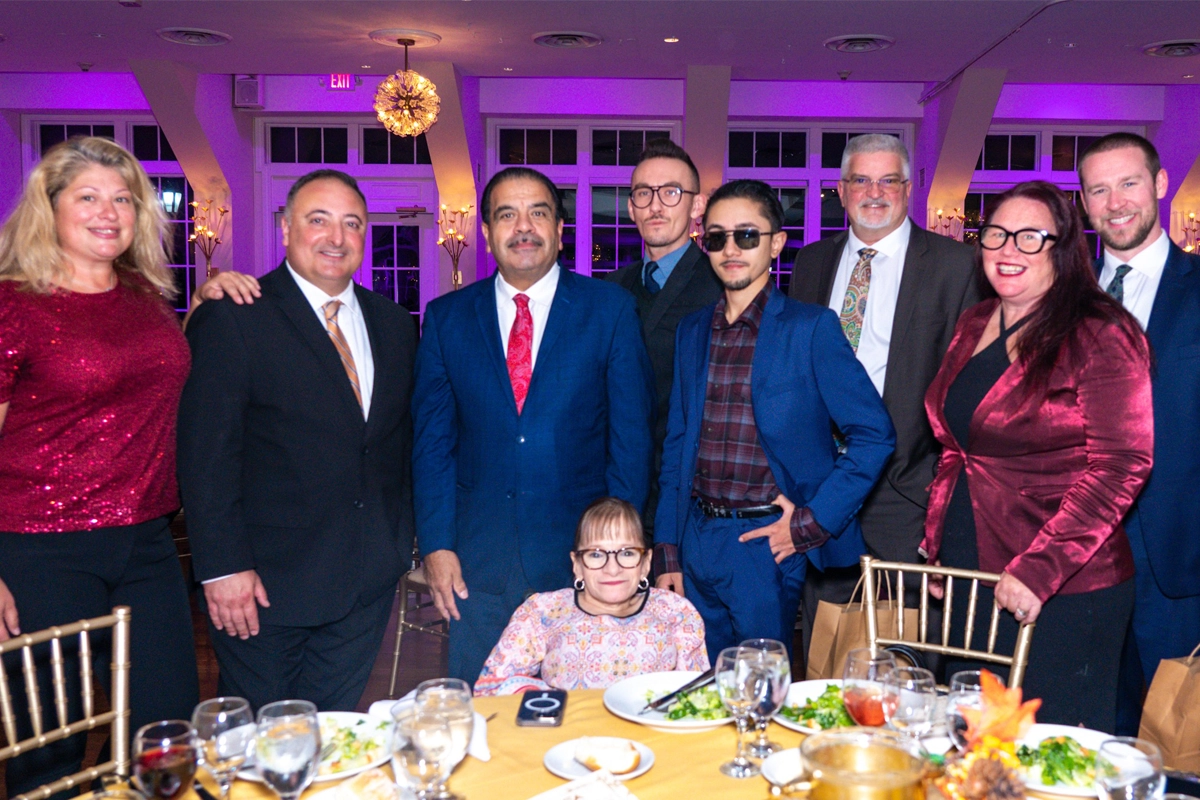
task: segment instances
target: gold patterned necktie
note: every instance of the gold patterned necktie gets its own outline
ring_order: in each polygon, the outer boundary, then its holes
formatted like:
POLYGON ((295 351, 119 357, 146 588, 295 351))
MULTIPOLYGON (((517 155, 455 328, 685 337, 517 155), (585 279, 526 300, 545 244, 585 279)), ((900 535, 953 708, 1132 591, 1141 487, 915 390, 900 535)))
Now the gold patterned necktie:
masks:
POLYGON ((322 306, 330 338, 338 352, 358 403, 362 408, 362 399, 358 375, 354 360, 347 341, 337 322, 337 318, 342 302, 338 300, 330 300, 322 306))
POLYGON ((841 326, 854 351, 857 352, 860 342, 867 303, 871 269, 871 261, 878 251, 865 246, 858 251, 859 259, 852 271, 847 288, 840 315, 841 326))

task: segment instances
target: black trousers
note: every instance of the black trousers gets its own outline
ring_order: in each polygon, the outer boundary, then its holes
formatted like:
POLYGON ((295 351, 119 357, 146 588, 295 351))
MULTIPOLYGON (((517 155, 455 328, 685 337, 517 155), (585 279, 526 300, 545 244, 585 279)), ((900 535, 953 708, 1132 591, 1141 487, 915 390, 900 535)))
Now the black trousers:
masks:
MULTIPOLYGON (((187 590, 166 517, 134 525, 64 533, 38 534, 0 533, 0 575, 14 596, 23 633, 110 613, 113 606, 126 605, 132 608, 130 696, 132 733, 145 724, 162 719, 189 719, 199 697, 197 670, 187 590)), ((81 734, 8 761, 6 781, 9 798, 79 770, 87 738, 81 734)), ((5 659, 17 715, 19 739, 32 735, 18 652, 5 659)), ((39 669, 39 690, 45 727, 56 727, 48 644, 34 649, 39 669)), ((82 717, 76 637, 63 641, 71 722, 82 717)), ((108 690, 112 645, 108 632, 91 636, 96 677, 108 690)))

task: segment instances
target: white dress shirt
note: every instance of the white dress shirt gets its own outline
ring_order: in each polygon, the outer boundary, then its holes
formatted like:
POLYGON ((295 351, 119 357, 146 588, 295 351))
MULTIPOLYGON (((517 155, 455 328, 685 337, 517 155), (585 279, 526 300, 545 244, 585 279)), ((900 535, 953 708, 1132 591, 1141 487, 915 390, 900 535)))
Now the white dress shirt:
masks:
POLYGON ((1165 230, 1161 230, 1158 238, 1151 244, 1127 262, 1105 249, 1104 261, 1099 280, 1101 288, 1106 290, 1113 279, 1118 265, 1128 264, 1131 268, 1123 280, 1123 303, 1126 309, 1136 317, 1143 329, 1147 327, 1156 295, 1170 250, 1170 240, 1165 230))
POLYGON ((516 318, 517 308, 514 298, 517 293, 525 294, 529 299, 529 307, 533 323, 533 336, 531 348, 531 370, 535 365, 559 279, 560 268, 556 263, 546 275, 526 290, 521 291, 507 283, 499 273, 495 282, 495 294, 498 312, 498 318, 503 352, 507 355, 509 337, 516 318))
POLYGON ((900 227, 874 244, 866 245, 850 230, 834 280, 828 306, 840 316, 853 269, 860 259, 859 250, 867 246, 877 251, 871 263, 871 271, 866 308, 857 356, 880 395, 883 395, 891 335, 900 285, 911 232, 911 221, 906 218, 900 227))

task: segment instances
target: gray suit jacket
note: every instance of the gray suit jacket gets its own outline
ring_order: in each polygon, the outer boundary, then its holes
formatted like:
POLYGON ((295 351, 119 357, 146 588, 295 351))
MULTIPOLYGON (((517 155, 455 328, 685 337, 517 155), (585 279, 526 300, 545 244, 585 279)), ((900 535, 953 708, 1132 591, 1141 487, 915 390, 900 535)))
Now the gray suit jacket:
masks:
MULTIPOLYGON (((871 553, 888 560, 915 562, 923 530, 928 486, 933 478, 938 449, 924 410, 924 398, 952 338, 959 314, 981 299, 975 279, 974 248, 913 226, 908 246, 893 325, 883 397, 897 433, 896 448, 880 482, 860 512, 864 538, 871 553)), ((848 233, 813 243, 797 252, 789 296, 802 301, 827 306, 848 233)))

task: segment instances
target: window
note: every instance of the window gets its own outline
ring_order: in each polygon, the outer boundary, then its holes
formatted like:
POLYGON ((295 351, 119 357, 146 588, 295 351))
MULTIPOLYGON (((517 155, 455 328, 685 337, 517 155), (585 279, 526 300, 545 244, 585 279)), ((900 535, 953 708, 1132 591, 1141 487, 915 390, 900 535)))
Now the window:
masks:
POLYGON ((867 133, 882 133, 904 139, 903 135, 898 131, 869 131, 847 132, 824 131, 821 135, 821 167, 828 169, 840 169, 845 148, 849 140, 857 136, 867 133))
POLYGON ((344 127, 306 127, 272 126, 270 130, 270 162, 275 163, 311 163, 344 164, 348 163, 348 129, 344 127))
POLYGON ((404 307, 416 317, 420 312, 420 228, 416 225, 400 225, 372 224, 370 228, 371 240, 371 263, 370 288, 404 307))
POLYGON ((177 313, 186 313, 189 300, 197 285, 196 269, 198 260, 195 246, 189 240, 193 227, 190 219, 191 203, 194 199, 192 189, 183 176, 151 176, 150 181, 154 188, 168 220, 167 244, 171 254, 171 261, 168 266, 174 276, 178 294, 175 301, 177 313))
POLYGON ((637 262, 641 259, 642 240, 628 213, 629 186, 591 186, 592 222, 592 258, 591 271, 593 275, 613 271, 624 265, 637 262))
POLYGON ((779 168, 803 168, 807 166, 807 133, 803 131, 730 131, 728 143, 728 167, 779 168))
POLYGON ((975 170, 1012 171, 1034 171, 1038 170, 1037 159, 1037 144, 1038 136, 1034 134, 988 134, 985 138, 984 146, 976 165, 975 170))
POLYGON ((559 258, 559 263, 563 268, 576 271, 576 210, 577 190, 573 187, 557 187, 563 202, 565 214, 561 244, 562 248, 559 258))
POLYGON ((501 165, 575 165, 577 161, 577 131, 573 129, 538 129, 500 128, 499 135, 498 160, 501 165))
POLYGON ((635 166, 638 157, 648 143, 657 139, 670 139, 670 132, 666 130, 627 130, 593 129, 592 134, 592 164, 596 166, 635 166))
POLYGON ((178 161, 168 141, 158 125, 132 125, 132 150, 135 157, 141 161, 178 161))
POLYGON ((40 124, 39 129, 39 153, 43 157, 49 148, 72 137, 85 137, 94 136, 106 138, 115 141, 115 124, 40 124))
POLYGON ((774 274, 777 285, 784 293, 788 292, 797 251, 805 245, 805 203, 806 189, 802 187, 779 187, 777 191, 784 210, 784 218, 782 230, 788 233, 788 240, 774 266, 774 274))
POLYGON ((425 135, 421 134, 416 137, 398 137, 382 128, 362 128, 362 164, 432 164, 425 135))
POLYGON ((1090 145, 1100 138, 1100 135, 1061 135, 1055 134, 1052 138, 1052 171, 1075 171, 1077 167, 1078 157, 1083 154, 1090 145))
POLYGON ((848 218, 837 192, 837 181, 825 181, 821 183, 820 202, 821 215, 820 224, 820 239, 830 238, 849 228, 848 218))

